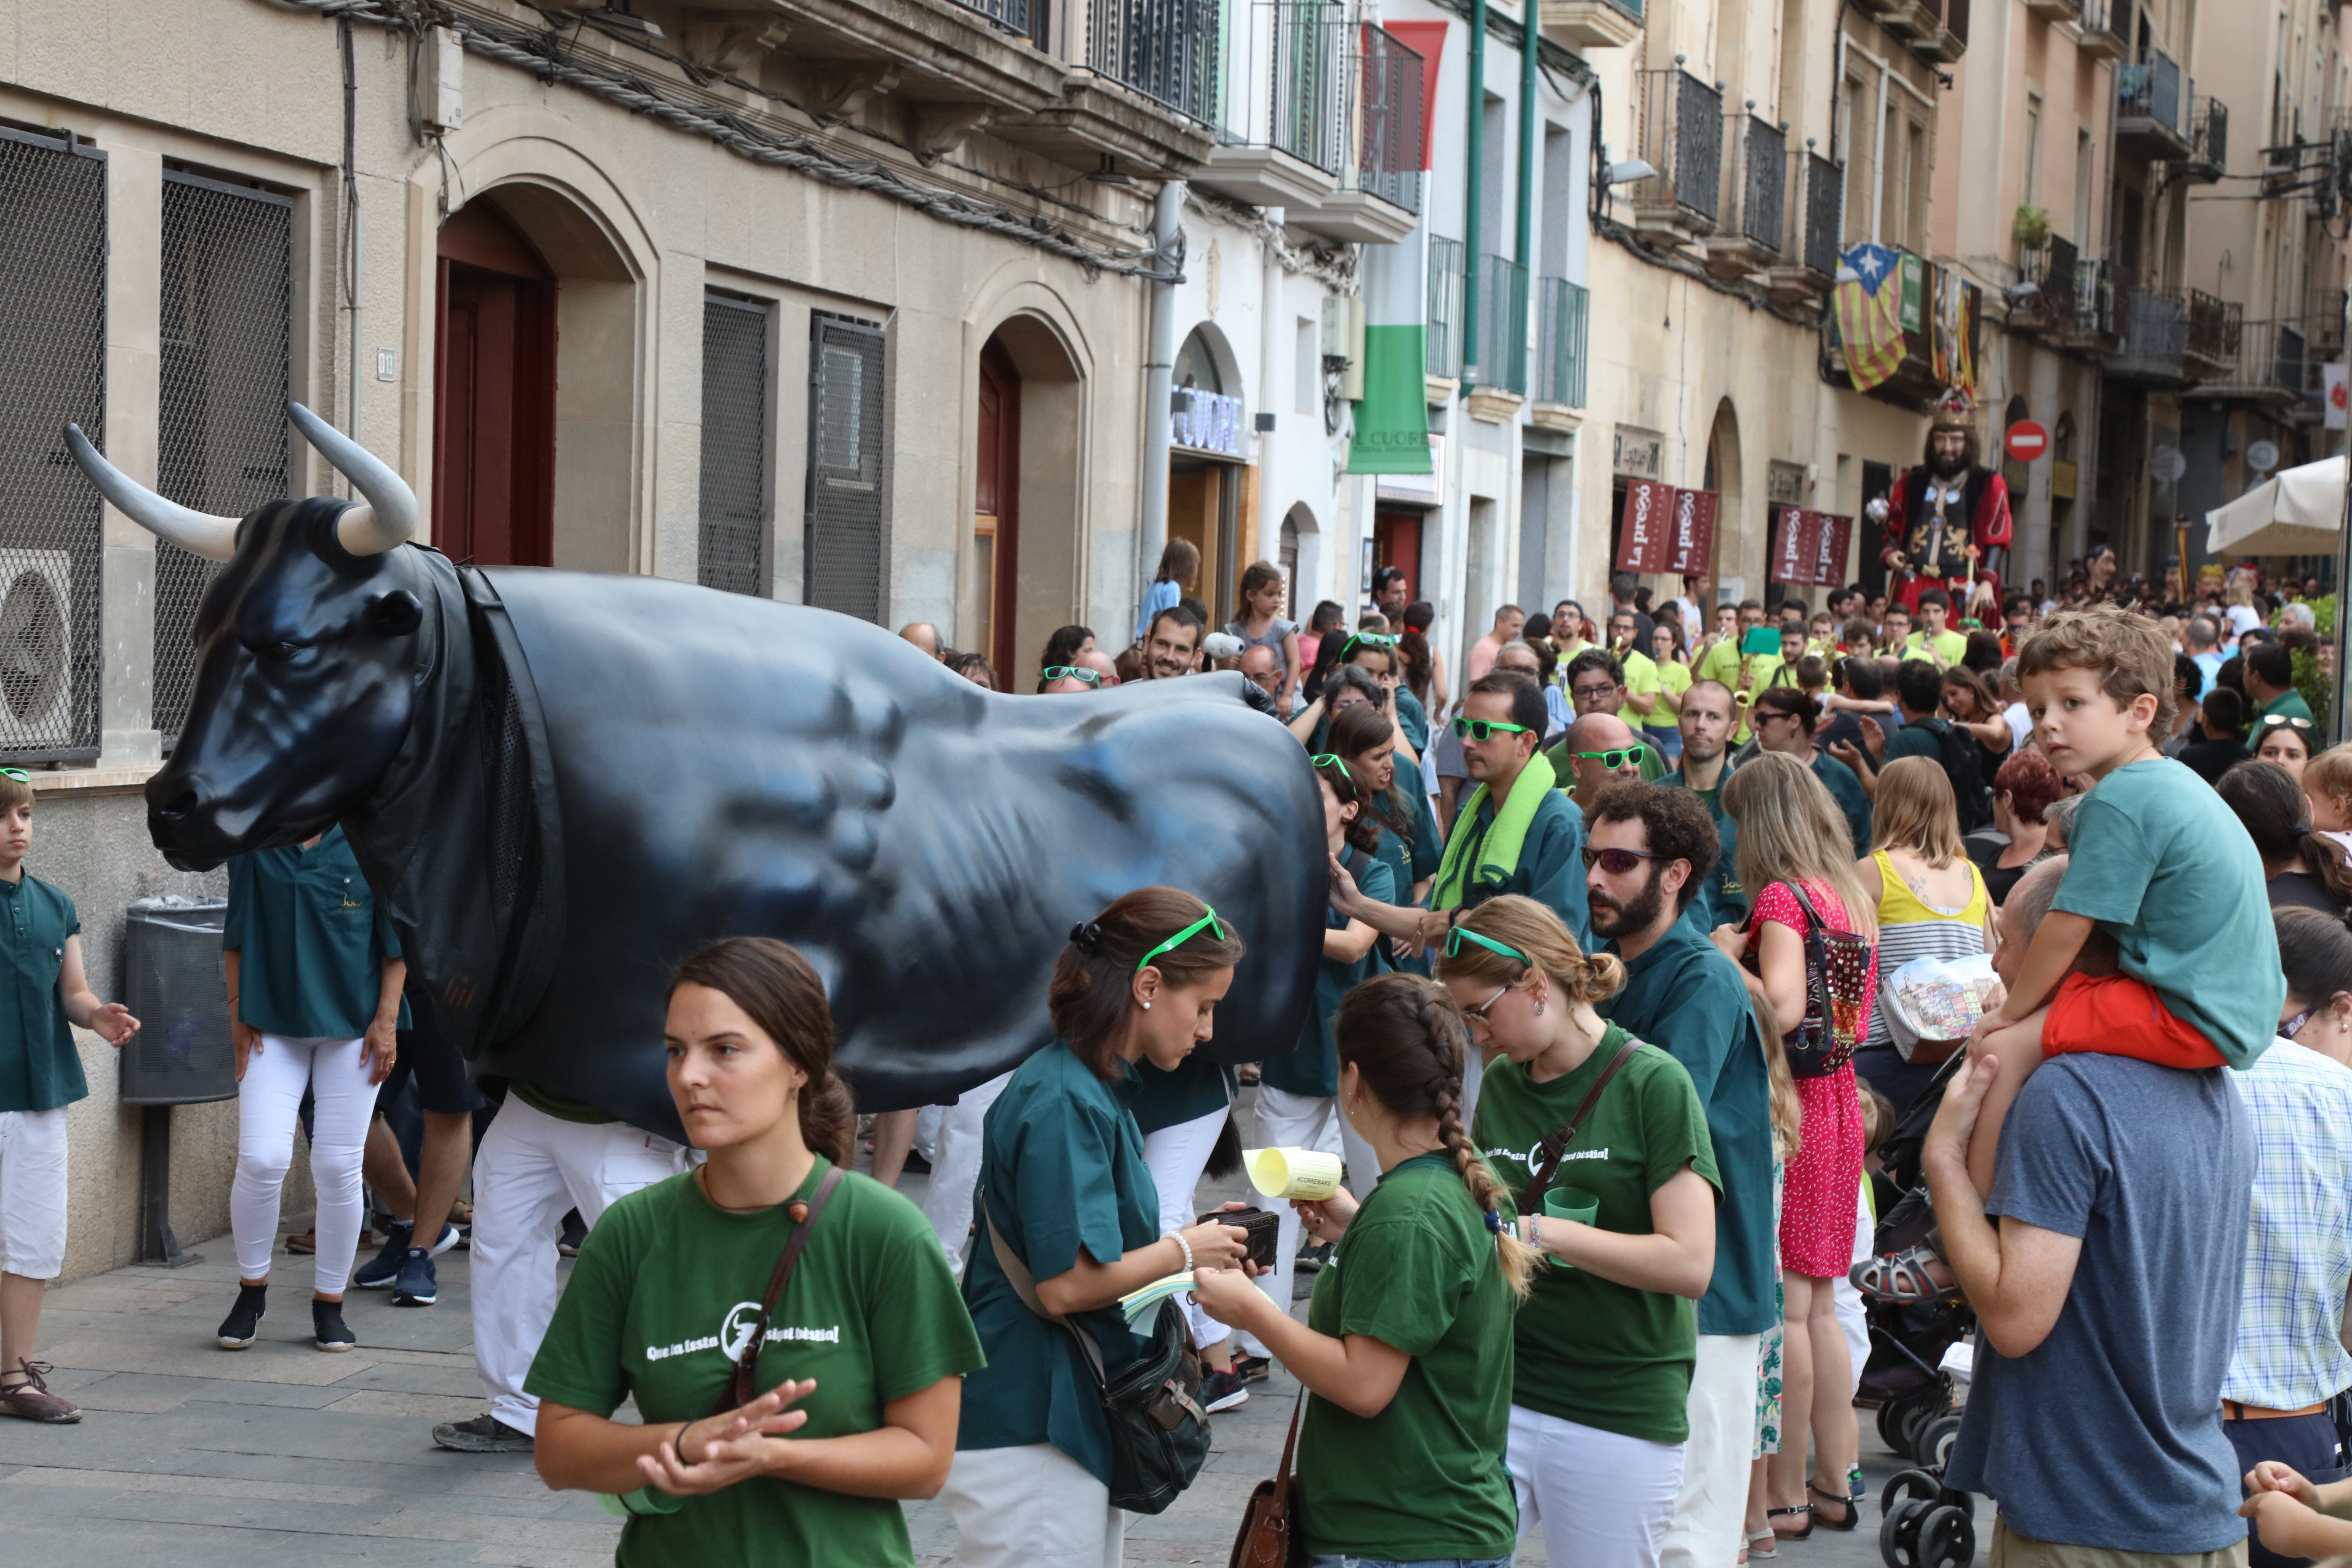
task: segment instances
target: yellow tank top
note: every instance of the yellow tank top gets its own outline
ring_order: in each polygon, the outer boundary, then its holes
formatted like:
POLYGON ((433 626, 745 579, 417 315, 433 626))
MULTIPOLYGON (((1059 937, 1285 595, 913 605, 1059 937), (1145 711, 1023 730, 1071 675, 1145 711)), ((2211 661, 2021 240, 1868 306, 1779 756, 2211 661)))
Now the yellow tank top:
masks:
POLYGON ((1968 868, 1971 889, 1969 901, 1959 910, 1944 910, 1927 904, 1916 896, 1884 850, 1872 851, 1883 884, 1878 909, 1881 928, 1927 921, 1948 921, 1981 930, 1986 923, 1990 895, 1977 867, 1964 857, 1958 863, 1968 868))

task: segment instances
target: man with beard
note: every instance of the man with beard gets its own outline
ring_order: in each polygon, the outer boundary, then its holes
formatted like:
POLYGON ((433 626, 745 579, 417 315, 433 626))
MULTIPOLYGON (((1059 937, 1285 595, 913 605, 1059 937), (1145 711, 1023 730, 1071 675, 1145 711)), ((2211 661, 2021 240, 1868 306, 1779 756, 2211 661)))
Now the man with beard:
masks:
POLYGON ((1759 1335, 1775 1321, 1772 1152, 1768 1069, 1740 969, 1712 942, 1696 895, 1715 865, 1718 835, 1706 810, 1688 790, 1629 784, 1611 787, 1594 801, 1584 855, 1591 930, 1626 966, 1626 983, 1617 995, 1596 1005, 1603 1017, 1682 1062, 1704 1103, 1721 1183, 1714 1274, 1697 1307, 1696 1354, 1687 1401, 1689 1429, 1675 1510, 1658 1559, 1661 1568, 1723 1568, 1739 1551, 1757 1417, 1755 1392, 1759 1335))
POLYGON ((2012 538, 2010 497, 2002 476, 1980 466, 1974 407, 1964 394, 1955 391, 1940 404, 1928 435, 1923 463, 1897 479, 1886 498, 1872 502, 1867 513, 1884 528, 1886 541, 1881 558, 1895 574, 1895 601, 1915 612, 1920 594, 1930 587, 1945 587, 1948 603, 1963 601, 1964 580, 1979 576, 1999 589, 1999 575, 1987 565, 1993 551, 2006 547, 2012 538))
POLYGON ((1410 584, 1407 574, 1400 566, 1390 565, 1380 568, 1374 574, 1373 606, 1385 616, 1391 627, 1402 626, 1404 613, 1411 601, 1410 584))
POLYGON ((1193 673, 1199 651, 1203 622, 1201 616, 1181 605, 1159 612, 1149 625, 1144 647, 1150 679, 1175 678, 1193 673))
POLYGON ((1718 834, 1719 856, 1711 871, 1697 879, 1701 886, 1692 901, 1699 907, 1699 922, 1705 930, 1745 920, 1748 902, 1734 870, 1737 824, 1720 806, 1721 789, 1732 768, 1729 749, 1733 709, 1730 690, 1718 681, 1700 679, 1685 691, 1678 724, 1684 748, 1679 767, 1658 781, 1662 786, 1685 788, 1695 795, 1711 816, 1718 834))

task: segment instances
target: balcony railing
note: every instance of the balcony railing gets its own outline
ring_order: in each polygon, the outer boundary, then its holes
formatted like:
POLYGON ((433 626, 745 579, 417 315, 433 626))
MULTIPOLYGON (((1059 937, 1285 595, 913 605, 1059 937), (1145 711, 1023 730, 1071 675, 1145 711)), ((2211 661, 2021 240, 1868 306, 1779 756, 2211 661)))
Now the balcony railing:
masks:
POLYGON ((1269 144, 1326 173, 1338 173, 1344 150, 1342 45, 1346 13, 1337 0, 1261 0, 1255 7, 1256 25, 1269 33, 1271 64, 1269 144))
POLYGON ((1585 288, 1564 279, 1544 278, 1537 279, 1537 344, 1531 400, 1580 409, 1585 404, 1590 293, 1585 288))
POLYGON ((2197 100, 2190 132, 2190 163, 2209 166, 2217 173, 2227 165, 2229 111, 2226 104, 2217 99, 2207 97, 2197 100))
POLYGON ((1527 269, 1517 262, 1491 254, 1482 258, 1479 274, 1479 313, 1475 381, 1480 386, 1523 394, 1528 390, 1527 366, 1528 285, 1527 269))
POLYGON ((1718 218, 1721 205, 1723 131, 1721 93, 1679 68, 1641 73, 1644 93, 1640 155, 1660 172, 1655 177, 1639 182, 1634 190, 1637 207, 1677 209, 1697 216, 1710 230, 1718 218))
POLYGON ((1736 158, 1740 175, 1736 231, 1740 237, 1776 253, 1783 248, 1785 226, 1784 203, 1787 162, 1785 132, 1779 126, 1749 112, 1734 122, 1733 133, 1737 143, 1736 158))
POLYGON ((1087 66, 1189 118, 1213 125, 1219 121, 1217 67, 1220 46, 1220 8, 1215 0, 1087 0, 1087 66))
POLYGON ((1788 153, 1789 194, 1786 202, 1786 237, 1780 248, 1785 262, 1796 262, 1823 278, 1833 278, 1839 263, 1839 234, 1844 180, 1844 166, 1812 153, 1810 141, 1806 149, 1788 153))
POLYGON ((2225 364, 2239 355, 2242 333, 2242 306, 2193 289, 2187 291, 2187 318, 2183 348, 2184 354, 2210 365, 2225 364))
POLYGON ((2113 331, 2114 311, 2109 283, 2098 259, 2081 257, 2074 242, 2053 236, 2042 249, 2023 253, 2020 268, 2025 279, 2037 285, 2037 293, 2019 309, 2033 327, 2057 340, 2076 342, 2113 331))
MULTIPOLYGON (((964 8, 979 14, 1007 33, 1024 37, 1031 35, 1032 0, 955 0, 964 8)), ((1045 0, 1038 0, 1035 11, 1042 14, 1045 0)))
POLYGON ((1465 275, 1462 242, 1432 235, 1428 238, 1425 339, 1426 374, 1453 380, 1462 374, 1465 275))
POLYGON ((1422 160, 1425 121, 1423 57, 1383 29, 1368 25, 1362 26, 1361 126, 1359 152, 1360 188, 1405 211, 1421 211, 1423 183, 1422 160))
POLYGON ((2190 94, 2184 91, 2184 81, 2179 64, 2161 50, 2149 47, 2140 63, 2117 69, 2117 136, 2155 135, 2184 148, 2188 142, 2190 94))

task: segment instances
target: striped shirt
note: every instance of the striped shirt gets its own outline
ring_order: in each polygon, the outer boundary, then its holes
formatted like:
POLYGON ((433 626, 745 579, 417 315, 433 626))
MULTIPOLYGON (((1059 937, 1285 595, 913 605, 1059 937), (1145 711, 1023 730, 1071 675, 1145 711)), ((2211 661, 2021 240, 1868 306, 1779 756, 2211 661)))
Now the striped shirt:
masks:
POLYGON ((2352 1360, 2339 1342, 2347 1289, 2352 1284, 2352 1070, 2315 1052, 2280 1039, 2246 1069, 2230 1074, 2246 1109, 2256 1142, 2256 1164, 2236 1346, 2221 1394, 2225 1400, 2282 1411, 2305 1408, 2352 1385, 2352 1360))
MULTIPOLYGON (((1883 849, 1872 852, 1882 882, 1878 916, 1878 978, 1882 988, 1905 963, 1924 957, 1951 960, 1983 954, 1988 950, 1985 929, 1990 901, 1980 873, 1965 857, 1953 863, 1969 868, 1971 882, 1969 900, 1958 910, 1948 910, 1927 905, 1915 894, 1883 849)), ((1874 1006, 1864 1048, 1894 1045, 1885 1005, 1874 1006)))

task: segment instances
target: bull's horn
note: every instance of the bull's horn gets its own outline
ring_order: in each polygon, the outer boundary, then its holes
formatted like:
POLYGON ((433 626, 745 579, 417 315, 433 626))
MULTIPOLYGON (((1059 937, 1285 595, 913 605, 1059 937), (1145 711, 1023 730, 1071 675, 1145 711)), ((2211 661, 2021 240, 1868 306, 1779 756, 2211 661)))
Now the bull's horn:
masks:
POLYGON ((174 503, 121 473, 95 448, 77 424, 68 423, 63 433, 73 458, 109 503, 158 537, 201 556, 225 563, 234 557, 237 519, 204 513, 174 503))
POLYGON ((298 403, 288 404, 289 416, 305 439, 350 480, 366 501, 345 510, 337 522, 338 540, 353 556, 386 552, 415 536, 419 510, 415 493, 392 468, 298 403))

